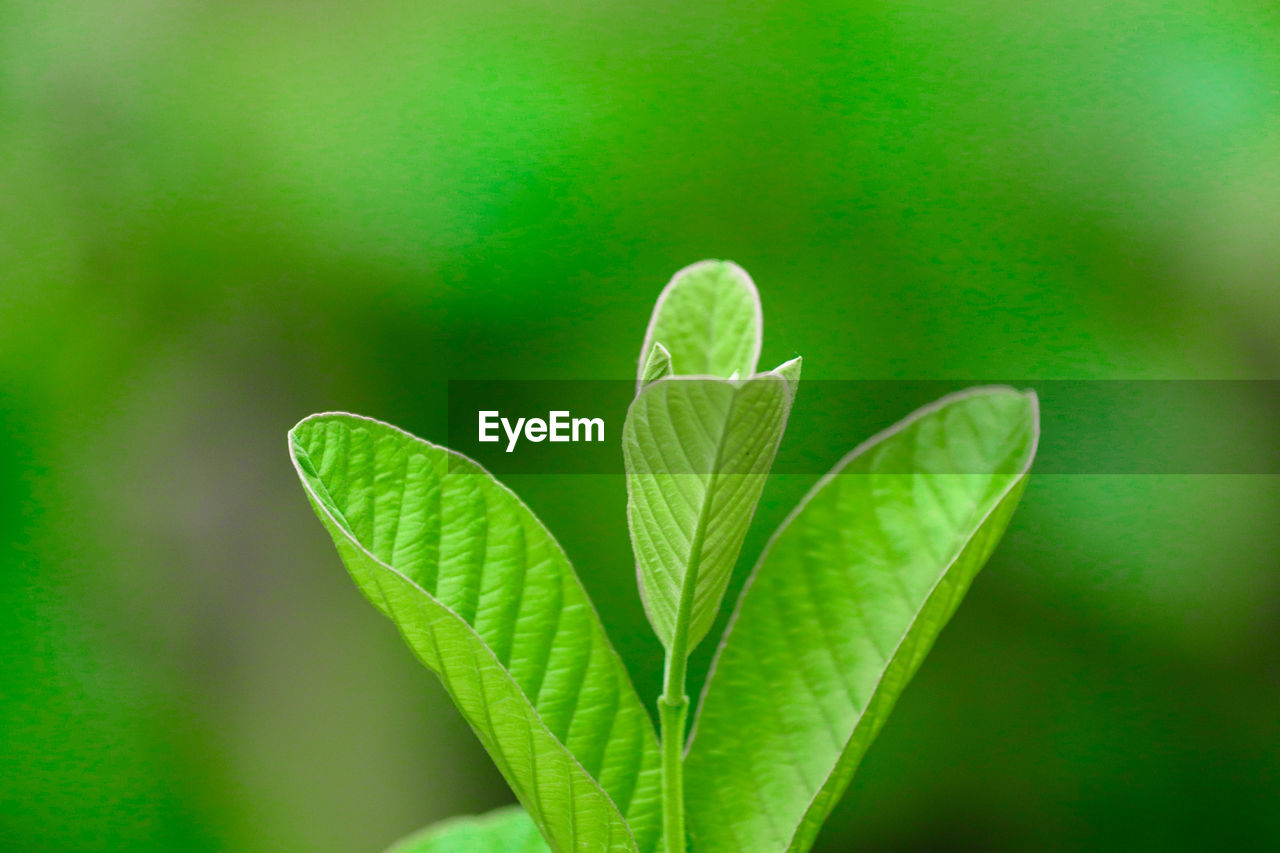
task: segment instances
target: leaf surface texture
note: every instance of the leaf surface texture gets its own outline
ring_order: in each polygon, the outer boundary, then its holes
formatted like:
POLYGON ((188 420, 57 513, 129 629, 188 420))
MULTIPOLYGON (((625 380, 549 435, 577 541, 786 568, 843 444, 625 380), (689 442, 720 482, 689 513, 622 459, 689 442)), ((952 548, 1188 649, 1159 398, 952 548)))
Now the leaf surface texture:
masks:
POLYGON ((858 448, 821 481, 771 539, 746 586, 706 684, 687 757, 686 790, 690 834, 696 853, 775 853, 810 850, 819 830, 896 701, 1002 535, 1019 497, 1038 442, 1038 416, 1035 395, 989 387, 942 399, 858 448))
POLYGON ((623 448, 628 490, 628 519, 645 609, 660 640, 670 650, 682 618, 688 626, 686 648, 691 650, 712 626, 789 415, 792 383, 774 372, 739 381, 691 377, 665 378, 644 387, 630 408, 623 428, 623 448))
POLYGON ((750 276, 739 266, 728 261, 708 260, 696 263, 678 272, 660 295, 649 324, 641 351, 639 377, 642 383, 653 343, 661 343, 669 355, 671 372, 678 375, 707 375, 727 378, 735 374, 746 377, 756 373, 762 338, 762 315, 758 291, 750 276))
POLYGON ((348 570, 364 594, 395 623, 417 657, 437 675, 551 846, 558 851, 653 853, 660 833, 659 757, 652 723, 561 548, 524 503, 471 460, 379 422, 342 413, 305 418, 290 434, 295 464, 318 516, 329 531, 348 570))

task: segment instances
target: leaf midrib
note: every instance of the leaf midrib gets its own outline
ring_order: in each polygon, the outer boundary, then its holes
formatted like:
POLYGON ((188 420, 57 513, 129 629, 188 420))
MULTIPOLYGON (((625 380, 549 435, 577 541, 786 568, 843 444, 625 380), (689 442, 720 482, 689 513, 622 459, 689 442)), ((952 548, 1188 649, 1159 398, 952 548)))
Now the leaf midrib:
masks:
MULTIPOLYGON (((718 481, 722 458, 730 424, 740 396, 740 388, 732 388, 733 396, 717 441, 716 451, 708 484, 693 537, 681 587, 681 594, 672 643, 673 669, 679 676, 678 683, 683 693, 685 664, 688 655, 687 642, 698 577, 700 573, 703 545, 710 518, 711 497, 718 481)), ((666 697, 674 701, 682 697, 666 697)))

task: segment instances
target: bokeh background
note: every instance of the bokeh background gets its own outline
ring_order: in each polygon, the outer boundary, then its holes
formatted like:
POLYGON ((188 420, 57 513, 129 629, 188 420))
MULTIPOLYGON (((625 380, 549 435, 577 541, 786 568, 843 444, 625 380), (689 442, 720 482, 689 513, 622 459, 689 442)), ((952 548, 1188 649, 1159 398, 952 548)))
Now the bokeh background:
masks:
MULTIPOLYGON (((403 2, 21 0, 0 5, 0 820, 0 851, 370 852, 432 820, 506 803, 511 795, 436 683, 354 590, 294 479, 284 432, 310 411, 352 409, 443 441, 446 378, 628 378, 653 300, 672 271, 700 257, 732 257, 752 272, 764 293, 767 364, 804 353, 806 379, 1280 379, 1280 16, 1272 0, 1047 0, 1043 2, 403 2)), ((822 851, 1280 850, 1280 483, 1275 476, 1063 476, 1034 479, 1008 537, 903 700, 820 842, 822 851)), ((607 476, 526 476, 513 483, 567 547, 644 693, 656 692, 661 658, 634 591, 620 480, 607 476)), ((745 551, 750 557, 809 482, 798 476, 771 484, 745 551)), ((1118 413, 1081 411, 1086 424, 1118 413)))

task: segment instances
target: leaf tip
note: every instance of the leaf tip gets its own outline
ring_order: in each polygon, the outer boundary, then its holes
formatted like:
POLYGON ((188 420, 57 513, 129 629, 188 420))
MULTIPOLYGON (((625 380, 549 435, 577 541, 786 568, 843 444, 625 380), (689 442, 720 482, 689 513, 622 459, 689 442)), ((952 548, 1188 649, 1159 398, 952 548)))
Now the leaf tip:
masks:
POLYGON ((774 368, 771 372, 782 377, 786 381, 790 395, 790 399, 793 404, 798 388, 802 365, 802 357, 798 356, 774 368))
POLYGON ((668 349, 660 342, 655 341, 649 349, 641 367, 637 391, 657 380, 672 375, 671 355, 668 349))

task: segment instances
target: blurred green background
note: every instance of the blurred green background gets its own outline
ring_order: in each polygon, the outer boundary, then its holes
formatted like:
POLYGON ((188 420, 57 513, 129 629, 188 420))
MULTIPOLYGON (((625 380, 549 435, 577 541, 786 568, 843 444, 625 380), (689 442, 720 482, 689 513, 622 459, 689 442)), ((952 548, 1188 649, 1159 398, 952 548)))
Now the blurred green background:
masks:
MULTIPOLYGON (((432 820, 506 803, 511 795, 435 682, 355 591, 295 482, 284 432, 310 411, 352 409, 442 441, 445 378, 628 378, 653 300, 671 272, 700 257, 732 257, 756 276, 766 309, 765 364, 804 353, 806 379, 1280 378, 1280 17, 1272 0, 921 2, 239 2, 22 1, 0 4, 0 618, 0 851, 372 851, 432 820)), ((1275 476, 1062 476, 1035 478, 1006 540, 907 694, 821 840, 821 851, 1280 850, 1280 483, 1275 476)), ((655 693, 661 660, 635 593, 618 478, 529 476, 512 483, 564 542, 618 645, 634 655, 641 693, 655 693)), ((812 478, 772 483, 745 552, 749 559, 812 478)))

